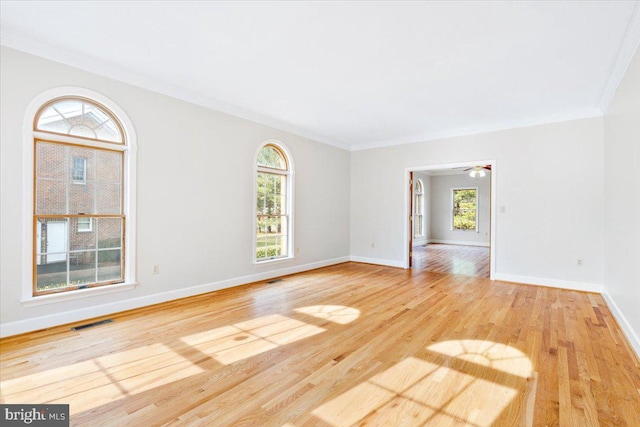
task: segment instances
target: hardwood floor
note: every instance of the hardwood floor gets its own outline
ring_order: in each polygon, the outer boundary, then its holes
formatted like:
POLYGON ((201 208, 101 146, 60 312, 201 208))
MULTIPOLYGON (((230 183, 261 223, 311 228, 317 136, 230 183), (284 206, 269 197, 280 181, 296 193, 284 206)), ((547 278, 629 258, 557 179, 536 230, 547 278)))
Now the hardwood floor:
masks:
POLYGON ((303 426, 398 425, 537 426, 640 426, 640 365, 600 295, 499 282, 485 279, 351 263, 347 263, 286 277, 273 284, 259 283, 221 291, 110 316, 115 322, 74 332, 67 326, 0 340, 0 390, 2 403, 70 403, 71 425, 104 425, 303 426))
POLYGON ((489 278, 490 270, 490 249, 486 247, 439 244, 431 243, 425 246, 416 246, 412 248, 413 256, 413 268, 429 271, 448 274, 459 274, 478 277, 489 278))

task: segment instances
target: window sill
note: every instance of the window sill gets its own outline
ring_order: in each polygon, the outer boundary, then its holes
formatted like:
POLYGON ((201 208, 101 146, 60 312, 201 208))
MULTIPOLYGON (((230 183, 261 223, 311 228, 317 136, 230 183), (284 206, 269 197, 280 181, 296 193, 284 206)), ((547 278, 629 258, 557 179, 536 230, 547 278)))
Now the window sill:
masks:
POLYGON ((78 299, 130 290, 136 287, 136 283, 120 283, 118 284, 110 285, 98 287, 58 293, 32 297, 23 298, 21 301, 23 307, 30 307, 78 299))
POLYGON ((275 264, 293 260, 295 259, 295 256, 289 256, 291 257, 276 258, 267 260, 259 261, 255 261, 253 262, 254 266, 257 266, 275 264))

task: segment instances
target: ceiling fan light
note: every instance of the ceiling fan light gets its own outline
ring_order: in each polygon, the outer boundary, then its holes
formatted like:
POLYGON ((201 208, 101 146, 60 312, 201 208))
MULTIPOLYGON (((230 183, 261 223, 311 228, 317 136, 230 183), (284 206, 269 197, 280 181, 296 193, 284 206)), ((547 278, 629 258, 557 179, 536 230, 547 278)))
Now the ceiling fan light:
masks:
POLYGON ((485 175, 485 171, 481 169, 479 172, 479 176, 482 177, 486 176, 485 175))
POLYGON ((472 169, 469 174, 471 176, 469 177, 475 178, 477 171, 474 169, 472 169))

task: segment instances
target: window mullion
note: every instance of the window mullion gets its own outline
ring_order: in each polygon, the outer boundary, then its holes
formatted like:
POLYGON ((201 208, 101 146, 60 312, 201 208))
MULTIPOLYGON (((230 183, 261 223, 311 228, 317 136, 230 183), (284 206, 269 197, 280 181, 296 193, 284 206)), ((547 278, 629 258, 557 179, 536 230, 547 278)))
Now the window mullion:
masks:
MULTIPOLYGON (((93 176, 93 180, 87 182, 93 184, 93 214, 99 213, 97 207, 98 192, 97 161, 96 154, 94 151, 92 158, 93 176)), ((85 173, 88 175, 89 170, 85 170, 85 173)))
POLYGON ((66 243, 66 252, 65 256, 66 260, 66 282, 68 286, 70 283, 70 249, 71 241, 70 243, 71 237, 71 227, 70 218, 67 218, 66 223, 66 237, 65 235, 66 243))
POLYGON ((94 240, 95 254, 95 258, 94 262, 95 266, 95 281, 97 284, 98 280, 98 270, 99 262, 98 264, 99 252, 99 241, 98 237, 99 231, 99 226, 98 221, 96 218, 95 225, 95 229, 94 234, 95 232, 94 240))

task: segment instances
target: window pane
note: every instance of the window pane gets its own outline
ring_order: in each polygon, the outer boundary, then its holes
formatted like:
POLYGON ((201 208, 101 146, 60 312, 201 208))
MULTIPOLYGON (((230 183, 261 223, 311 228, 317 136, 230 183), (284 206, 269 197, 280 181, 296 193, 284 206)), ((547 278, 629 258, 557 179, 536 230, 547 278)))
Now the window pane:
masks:
POLYGON ((476 230, 476 189, 458 189, 453 192, 454 196, 453 217, 454 229, 459 230, 476 230))
POLYGON ((36 182, 37 187, 36 192, 36 212, 40 214, 67 214, 66 197, 66 183, 63 181, 39 179, 36 182))
POLYGON ((37 266, 36 276, 36 289, 40 291, 60 289, 67 287, 67 261, 55 263, 41 264, 37 266))
POLYGON ((96 105, 82 100, 60 100, 42 110, 37 120, 36 129, 38 130, 65 134, 87 138, 119 143, 123 143, 123 137, 114 117, 96 105))
POLYGON ((98 248, 109 248, 113 249, 122 247, 122 234, 123 230, 121 218, 98 218, 97 220, 98 240, 98 248))
POLYGON ((65 146, 58 144, 39 142, 36 145, 36 178, 45 178, 61 180, 65 180, 65 173, 66 155, 65 146))
POLYGON ((82 252, 74 252, 70 253, 70 259, 69 286, 78 286, 93 283, 96 281, 96 268, 95 261, 96 251, 84 251, 82 252))
POLYGON ((98 282, 115 280, 122 279, 121 256, 121 252, 120 248, 115 250, 102 250, 98 251, 98 282))
POLYGON ((66 257, 68 237, 68 221, 65 219, 41 219, 37 220, 36 229, 36 238, 35 245, 37 254, 43 254, 38 260, 38 264, 47 264, 66 261, 66 257))
POLYGON ((256 259, 266 259, 288 255, 287 216, 271 216, 259 215, 257 219, 258 226, 256 244, 256 259))
POLYGON ((259 214, 267 215, 280 214, 286 209, 286 176, 268 173, 258 172, 257 183, 257 210, 259 214))
POLYGON ((102 183, 112 183, 117 184, 121 183, 122 171, 122 153, 102 150, 98 150, 96 153, 96 165, 97 175, 96 180, 102 183))
POLYGON ((95 153, 99 150, 72 146, 67 146, 69 159, 69 176, 72 181, 95 181, 95 153))
POLYGON ((40 116, 36 127, 37 129, 47 131, 64 134, 67 134, 71 126, 58 111, 58 108, 49 107, 42 111, 40 116))
POLYGON ((85 214, 95 213, 95 184, 87 182, 85 183, 80 183, 74 182, 69 187, 69 213, 74 214, 84 213, 85 214))
POLYGON ((91 218, 70 218, 70 250, 74 251, 78 250, 95 249, 95 241, 96 241, 94 229, 94 223, 95 219, 91 218))
POLYGON ((122 202, 121 195, 121 184, 107 184, 99 183, 98 188, 98 193, 96 211, 97 214, 114 214, 116 215, 121 213, 122 202))
POLYGON ((285 170, 287 169, 287 164, 285 159, 279 150, 273 146, 267 145, 261 149, 258 155, 258 166, 268 167, 271 168, 285 170))

